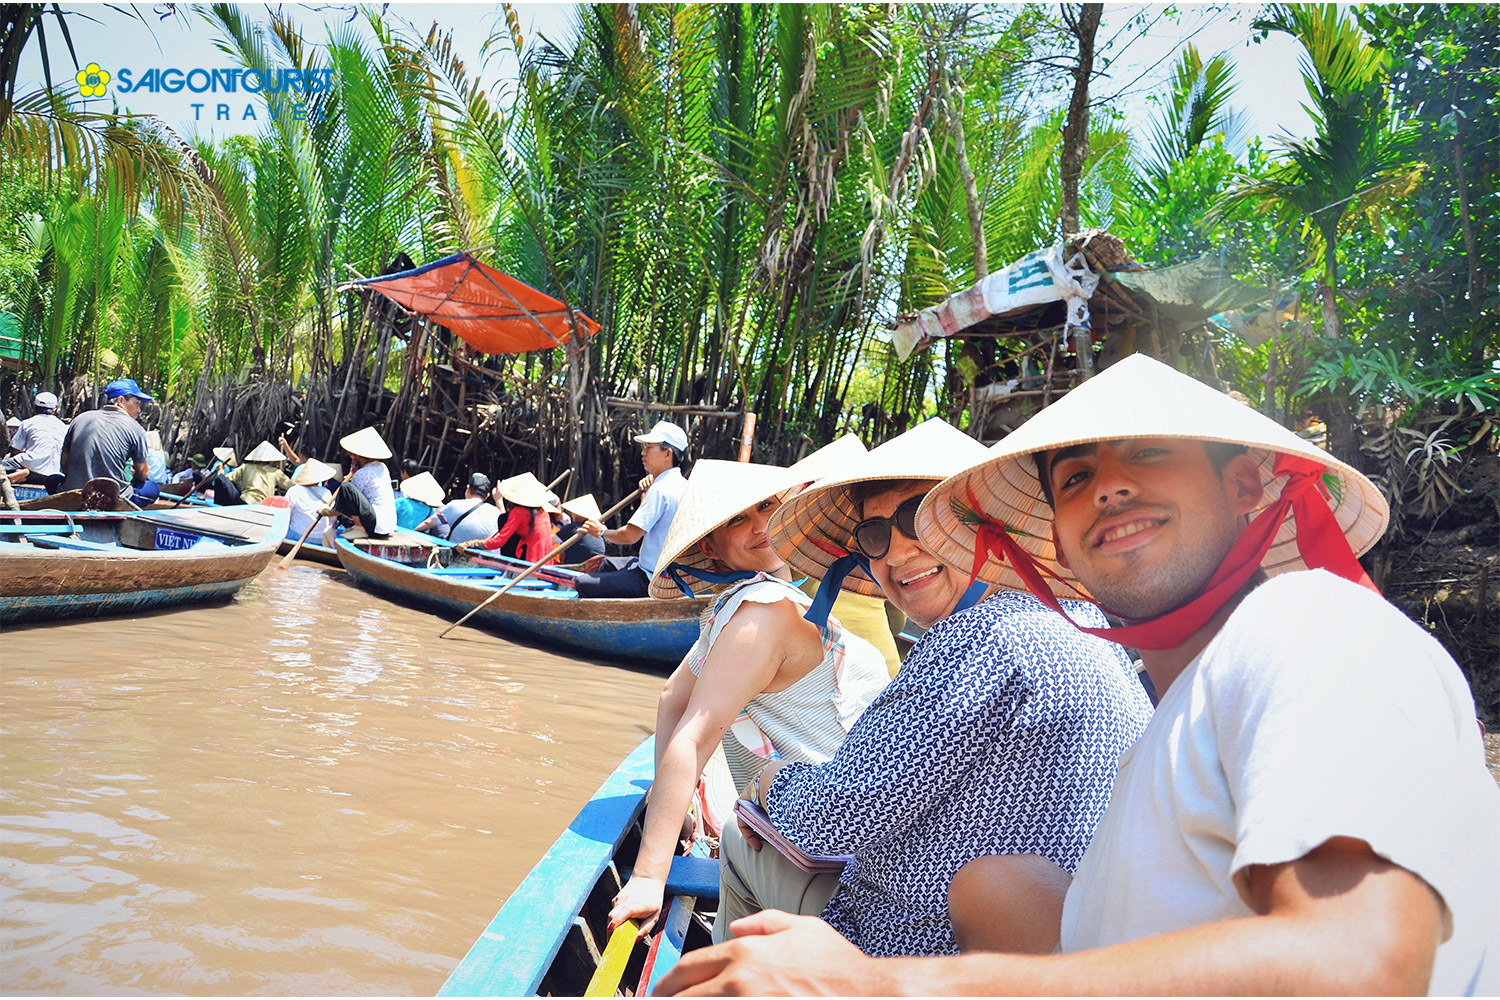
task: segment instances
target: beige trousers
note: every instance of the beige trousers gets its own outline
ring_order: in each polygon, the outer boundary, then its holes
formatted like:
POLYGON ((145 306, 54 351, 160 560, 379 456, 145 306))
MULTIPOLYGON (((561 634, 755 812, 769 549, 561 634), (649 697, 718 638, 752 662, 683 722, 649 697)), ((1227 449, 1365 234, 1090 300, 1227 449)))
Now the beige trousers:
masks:
POLYGON ((820 916, 838 885, 838 875, 834 873, 810 874, 799 869, 772 846, 767 845, 757 852, 747 844, 740 832, 737 819, 731 817, 722 830, 720 849, 720 872, 721 880, 719 908, 713 928, 713 942, 721 943, 732 938, 728 927, 733 921, 765 909, 777 909, 796 914, 820 916))

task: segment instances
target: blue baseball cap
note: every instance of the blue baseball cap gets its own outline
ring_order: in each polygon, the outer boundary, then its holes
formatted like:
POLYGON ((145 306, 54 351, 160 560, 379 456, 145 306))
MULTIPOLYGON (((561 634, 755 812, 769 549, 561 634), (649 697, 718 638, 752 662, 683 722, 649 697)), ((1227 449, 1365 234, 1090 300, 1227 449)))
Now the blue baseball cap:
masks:
POLYGON ((128 378, 121 378, 110 382, 106 388, 104 396, 108 399, 115 399, 122 396, 131 396, 146 401, 152 401, 154 398, 142 390, 135 380, 128 378))

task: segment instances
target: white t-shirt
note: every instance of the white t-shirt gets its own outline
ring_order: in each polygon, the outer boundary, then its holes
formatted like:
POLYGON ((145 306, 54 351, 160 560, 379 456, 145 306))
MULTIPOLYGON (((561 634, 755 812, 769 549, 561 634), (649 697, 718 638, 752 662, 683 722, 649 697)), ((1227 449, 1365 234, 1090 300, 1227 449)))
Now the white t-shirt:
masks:
MULTIPOLYGON (((285 496, 290 506, 290 517, 288 526, 287 537, 295 540, 301 538, 304 532, 313 521, 318 510, 330 506, 331 491, 320 485, 309 486, 293 485, 287 489, 285 496)), ((328 527, 329 518, 322 518, 319 525, 309 537, 310 542, 321 539, 323 531, 328 527)))
POLYGON ((22 466, 40 475, 54 475, 60 472, 60 453, 68 426, 59 418, 50 413, 39 413, 21 422, 10 438, 10 447, 18 449, 17 459, 22 466))
POLYGON ((377 520, 373 534, 388 535, 397 528, 397 517, 393 489, 387 468, 383 462, 372 461, 355 470, 350 479, 353 486, 366 496, 373 508, 377 520))
POLYGON ((437 529, 434 533, 455 543, 484 540, 498 532, 501 512, 497 506, 489 501, 471 498, 462 498, 447 503, 437 511, 437 529), (452 527, 457 522, 456 532, 452 527))
POLYGON ((1436 641, 1374 593, 1320 570, 1279 575, 1251 593, 1204 650, 1165 693, 1141 740, 1123 753, 1110 804, 1067 894, 1062 921, 1062 950, 1081 951, 1252 914, 1244 899, 1246 866, 1289 863, 1336 836, 1364 839, 1376 853, 1423 878, 1445 902, 1445 928, 1429 989, 1433 995, 1500 994, 1500 789, 1487 770, 1470 688, 1455 663, 1436 641))
POLYGON ((649 576, 653 574, 665 543, 668 531, 686 485, 686 480, 677 468, 673 467, 655 478, 637 510, 627 523, 644 529, 646 533, 640 544, 638 559, 639 567, 649 576))

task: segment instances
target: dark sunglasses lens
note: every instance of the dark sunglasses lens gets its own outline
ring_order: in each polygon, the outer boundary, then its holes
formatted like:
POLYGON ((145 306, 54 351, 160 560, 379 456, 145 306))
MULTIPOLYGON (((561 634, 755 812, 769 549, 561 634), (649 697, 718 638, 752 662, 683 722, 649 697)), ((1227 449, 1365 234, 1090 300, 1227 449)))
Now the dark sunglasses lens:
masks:
POLYGON ((880 559, 888 552, 890 543, 890 530, 889 523, 883 519, 875 519, 862 522, 855 528, 854 541, 859 551, 869 559, 880 559))
POLYGON ((898 508, 893 519, 898 529, 908 538, 917 540, 916 517, 923 497, 919 496, 908 499, 898 508))

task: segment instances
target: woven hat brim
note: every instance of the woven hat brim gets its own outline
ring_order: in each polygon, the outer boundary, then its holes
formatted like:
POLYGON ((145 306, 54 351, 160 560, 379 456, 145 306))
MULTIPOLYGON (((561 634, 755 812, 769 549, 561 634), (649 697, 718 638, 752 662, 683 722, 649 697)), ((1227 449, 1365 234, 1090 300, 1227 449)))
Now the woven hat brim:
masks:
POLYGON ((430 472, 422 472, 403 481, 400 485, 400 492, 410 499, 434 508, 441 507, 445 502, 445 494, 441 486, 430 472))
MULTIPOLYGON (((796 574, 821 580, 852 543, 852 534, 863 515, 850 496, 850 487, 862 482, 924 480, 936 484, 986 454, 983 445, 939 419, 922 424, 863 455, 854 457, 785 503, 772 517, 769 529, 771 540, 796 574)), ((847 575, 841 589, 867 596, 885 596, 878 584, 860 569, 847 575)))
POLYGON ((262 440, 245 458, 246 462, 272 463, 286 461, 286 456, 268 442, 262 440))
POLYGON ((317 485, 337 476, 339 472, 337 468, 315 459, 308 459, 297 471, 292 480, 295 485, 308 486, 317 485))
POLYGON ((602 513, 594 496, 590 493, 564 501, 561 505, 562 509, 570 513, 588 520, 602 520, 602 513))
MULTIPOLYGON (((1364 475, 1247 406, 1144 355, 1134 355, 1082 384, 993 447, 985 459, 943 481, 926 497, 918 513, 918 533, 925 546, 942 560, 968 574, 972 568, 978 532, 960 516, 976 502, 985 516, 1006 525, 1014 541, 1075 589, 1052 584, 1058 598, 1088 593, 1084 585, 1058 562, 1052 539, 1052 514, 1036 474, 1035 454, 1073 445, 1134 438, 1167 438, 1246 445, 1259 467, 1265 492, 1259 510, 1278 500, 1285 479, 1272 476, 1277 453, 1304 457, 1324 465, 1334 515, 1356 556, 1365 552, 1384 534, 1390 511, 1381 491, 1364 475)), ((1289 517, 1280 527, 1261 566, 1268 575, 1306 568, 1295 545, 1296 519, 1289 517)), ((1026 585, 1011 567, 990 558, 980 567, 979 579, 1013 589, 1026 591, 1026 585)))
POLYGON ((340 447, 351 454, 368 460, 383 461, 390 459, 393 453, 378 432, 372 427, 367 427, 340 438, 340 447))
POLYGON ((544 485, 530 473, 523 473, 501 481, 495 488, 500 497, 513 505, 537 508, 546 508, 551 502, 551 496, 544 485))
MULTIPOLYGON (((781 467, 703 459, 697 463, 682 495, 649 586, 650 596, 666 599, 684 596, 665 570, 674 563, 693 569, 718 570, 724 569, 702 553, 698 541, 740 513, 772 497, 788 498, 801 484, 790 470, 781 467)), ((709 592, 715 584, 684 575, 684 579, 696 596, 709 592)))

